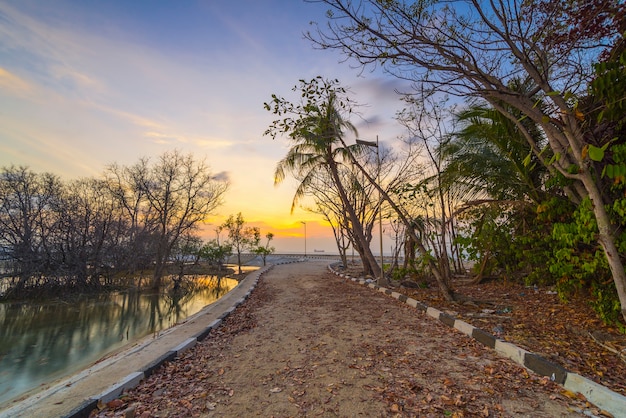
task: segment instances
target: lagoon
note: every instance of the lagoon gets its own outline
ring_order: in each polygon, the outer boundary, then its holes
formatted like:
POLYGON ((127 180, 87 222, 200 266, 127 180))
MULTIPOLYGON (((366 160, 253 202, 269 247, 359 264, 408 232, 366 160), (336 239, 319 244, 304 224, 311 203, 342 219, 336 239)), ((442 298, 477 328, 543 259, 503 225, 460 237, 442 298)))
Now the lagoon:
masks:
POLYGON ((81 370, 106 355, 146 336, 171 327, 198 312, 204 307, 214 302, 237 285, 237 280, 212 276, 203 276, 193 278, 200 285, 185 294, 159 293, 150 293, 131 291, 76 297, 71 300, 60 299, 37 303, 0 303, 0 407, 6 406, 9 401, 37 388, 42 385, 81 370))

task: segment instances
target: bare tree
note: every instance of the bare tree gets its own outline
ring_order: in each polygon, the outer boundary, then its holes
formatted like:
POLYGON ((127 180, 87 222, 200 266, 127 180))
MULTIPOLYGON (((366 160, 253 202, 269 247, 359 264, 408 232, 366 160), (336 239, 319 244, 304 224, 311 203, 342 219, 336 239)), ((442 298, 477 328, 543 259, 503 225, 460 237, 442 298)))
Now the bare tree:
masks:
POLYGON ((156 235, 157 240, 156 244, 155 265, 152 287, 158 289, 167 262, 173 247, 181 236, 197 228, 199 223, 204 221, 211 212, 222 204, 222 198, 228 187, 228 183, 215 178, 204 161, 196 161, 191 154, 183 155, 177 151, 164 153, 150 169, 147 176, 141 180, 141 187, 151 208, 149 223, 153 223, 157 226, 156 235))
POLYGON ((55 253, 59 263, 65 269, 64 273, 75 278, 78 285, 83 287, 89 285, 100 286, 99 276, 101 272, 106 270, 106 259, 108 251, 112 249, 106 245, 111 243, 110 238, 115 218, 115 202, 112 200, 104 181, 96 179, 80 179, 69 183, 55 208, 58 215, 57 237, 55 244, 55 253))
POLYGON ((204 161, 196 161, 192 155, 184 155, 177 151, 163 153, 154 164, 147 158, 142 159, 135 165, 128 167, 109 166, 107 173, 111 191, 118 200, 130 223, 130 247, 142 246, 140 253, 151 252, 154 268, 151 287, 159 288, 172 250, 181 238, 198 227, 214 209, 221 205, 223 196, 228 188, 228 183, 213 175, 204 161))
POLYGON ((59 198, 62 186, 60 180, 50 173, 38 174, 23 166, 17 167, 11 166, 3 168, 0 172, 0 246, 7 255, 13 267, 11 275, 17 277, 17 282, 9 289, 8 293, 18 292, 25 287, 29 279, 38 274, 43 274, 49 263, 50 252, 48 239, 55 226, 51 208, 59 198))
POLYGON ((149 176, 149 159, 143 158, 131 166, 121 166, 117 164, 112 164, 108 166, 104 174, 106 183, 112 200, 116 203, 119 221, 116 235, 118 244, 115 253, 115 264, 120 269, 125 268, 130 271, 147 268, 151 264, 153 249, 153 238, 156 228, 155 224, 148 221, 154 218, 151 213, 154 210, 147 200, 145 190, 143 186, 143 179, 149 176))
MULTIPOLYGON (((431 197, 430 201, 434 201, 432 208, 433 217, 432 221, 436 224, 437 231, 434 235, 432 248, 439 262, 441 271, 448 282, 451 275, 450 267, 449 252, 451 248, 451 240, 449 234, 450 219, 448 215, 446 188, 443 184, 442 175, 444 162, 441 154, 436 151, 449 139, 448 124, 451 118, 447 103, 445 98, 440 100, 436 99, 432 96, 422 95, 419 101, 410 96, 406 98, 409 108, 402 111, 398 116, 398 120, 408 130, 410 137, 424 144, 423 148, 430 162, 429 167, 431 175, 424 180, 423 184, 428 187, 428 191, 431 197)), ((428 217, 429 210, 427 208, 424 215, 428 217)))

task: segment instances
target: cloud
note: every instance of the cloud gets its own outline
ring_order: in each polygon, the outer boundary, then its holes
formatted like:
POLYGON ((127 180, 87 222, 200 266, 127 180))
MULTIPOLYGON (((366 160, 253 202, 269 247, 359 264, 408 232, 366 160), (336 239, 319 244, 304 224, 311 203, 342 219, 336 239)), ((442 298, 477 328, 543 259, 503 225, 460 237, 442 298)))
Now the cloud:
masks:
POLYGON ((408 81, 396 78, 382 77, 374 77, 370 78, 361 78, 356 81, 353 86, 360 92, 366 95, 377 98, 384 101, 397 102, 403 93, 410 93, 412 90, 412 83, 408 81))
POLYGON ((102 81, 98 80, 94 77, 69 67, 60 65, 53 65, 50 69, 50 75, 70 91, 82 91, 86 89, 92 92, 105 92, 105 87, 102 81))
POLYGON ((309 79, 318 75, 337 79, 354 90, 356 100, 365 104, 362 119, 354 118, 363 138, 393 138, 393 115, 399 104, 394 88, 401 86, 375 74, 360 77, 346 65, 340 65, 334 51, 314 51, 301 35, 309 21, 324 17, 325 8, 300 2, 267 1, 215 2, 187 2, 186 6, 146 8, 144 2, 96 2, 64 1, 49 3, 32 0, 0 2, 0 52, 4 60, 0 73, 0 104, 5 111, 0 115, 1 146, 0 164, 7 162, 23 163, 58 174, 76 177, 98 172, 108 163, 132 164, 142 157, 153 157, 174 147, 205 159, 217 173, 214 177, 232 182, 222 213, 242 213, 252 219, 260 219, 287 229, 300 219, 309 222, 310 234, 314 231, 311 215, 297 208, 295 214, 289 213, 295 187, 289 181, 277 188, 272 184, 275 165, 285 154, 287 141, 262 136, 275 116, 263 109, 263 102, 269 100, 272 93, 288 96, 299 78, 309 79))
POLYGON ((213 179, 217 181, 221 181, 228 182, 230 181, 230 172, 226 171, 222 171, 218 173, 214 175, 213 174, 213 179))
POLYGON ((20 77, 10 72, 4 68, 0 67, 0 89, 1 89, 15 96, 24 97, 30 96, 34 93, 35 89, 32 84, 28 82, 20 77))

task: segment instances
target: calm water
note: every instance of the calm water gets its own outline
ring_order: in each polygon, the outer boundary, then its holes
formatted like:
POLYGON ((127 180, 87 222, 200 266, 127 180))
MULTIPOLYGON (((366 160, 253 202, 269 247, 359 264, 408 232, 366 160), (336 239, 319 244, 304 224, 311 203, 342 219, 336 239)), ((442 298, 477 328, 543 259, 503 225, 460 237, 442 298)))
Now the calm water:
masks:
POLYGON ((181 297, 164 294, 152 294, 129 292, 83 297, 75 302, 55 301, 39 304, 0 304, 0 406, 9 400, 54 379, 76 372, 110 352, 154 332, 168 328, 201 310, 205 306, 213 302, 237 285, 234 279, 223 278, 219 280, 214 276, 205 276, 197 279, 206 285, 181 297))

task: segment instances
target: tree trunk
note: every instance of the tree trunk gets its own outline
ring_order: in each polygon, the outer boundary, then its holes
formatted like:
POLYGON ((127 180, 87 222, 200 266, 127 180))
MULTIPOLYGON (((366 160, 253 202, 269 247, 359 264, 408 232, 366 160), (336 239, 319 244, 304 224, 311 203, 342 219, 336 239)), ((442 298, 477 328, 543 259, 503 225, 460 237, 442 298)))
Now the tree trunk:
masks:
POLYGON ((583 181, 591 199, 594 213, 598 227, 599 235, 598 240, 605 253, 612 276, 619 298, 622 317, 626 322, 626 273, 616 245, 615 238, 611 232, 612 228, 609 216, 602 201, 601 194, 592 178, 590 174, 583 175, 583 181))
POLYGON ((352 224, 352 228, 357 240, 361 243, 364 258, 369 264, 375 277, 379 278, 382 277, 382 266, 379 266, 375 258, 365 237, 362 226, 354 209, 350 202, 339 178, 336 162, 332 158, 328 158, 328 163, 331 175, 337 187, 340 197, 347 212, 350 220, 352 224))
POLYGON ((164 264, 161 260, 157 260, 155 264, 155 269, 153 274, 153 278, 150 286, 152 290, 159 290, 161 285, 161 281, 163 274, 164 268, 164 264))
POLYGON ((355 245, 355 249, 359 255, 365 275, 367 275, 374 276, 374 275, 370 262, 367 258, 364 253, 363 248, 360 242, 355 242, 354 245, 355 245))
MULTIPOLYGON (((354 164, 358 167, 368 180, 380 193, 383 199, 387 201, 406 227, 407 233, 415 242, 415 244, 420 252, 425 258, 430 269, 438 284, 443 297, 449 301, 454 301, 454 293, 449 286, 448 279, 441 270, 436 261, 431 257, 420 239, 415 232, 411 222, 407 218, 404 213, 386 192, 364 168, 356 159, 352 153, 349 153, 354 164)), ((373 263, 377 263, 375 259, 373 263)))
POLYGON ((415 248, 416 246, 414 242, 412 237, 406 231, 405 235, 404 246, 404 250, 405 256, 403 265, 404 269, 408 269, 409 267, 413 268, 415 265, 415 248))

